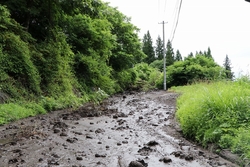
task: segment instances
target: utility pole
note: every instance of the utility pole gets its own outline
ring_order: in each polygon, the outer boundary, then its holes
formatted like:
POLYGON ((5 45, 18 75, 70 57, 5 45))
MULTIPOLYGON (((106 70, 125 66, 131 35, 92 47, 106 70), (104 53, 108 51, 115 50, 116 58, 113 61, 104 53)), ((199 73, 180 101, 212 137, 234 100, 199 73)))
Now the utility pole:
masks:
POLYGON ((168 23, 163 21, 162 23, 158 23, 163 25, 163 50, 164 64, 164 72, 163 70, 164 74, 164 80, 163 87, 164 85, 164 90, 166 90, 166 85, 167 87, 166 82, 166 56, 165 41, 165 35, 164 28, 164 24, 166 24, 168 23))

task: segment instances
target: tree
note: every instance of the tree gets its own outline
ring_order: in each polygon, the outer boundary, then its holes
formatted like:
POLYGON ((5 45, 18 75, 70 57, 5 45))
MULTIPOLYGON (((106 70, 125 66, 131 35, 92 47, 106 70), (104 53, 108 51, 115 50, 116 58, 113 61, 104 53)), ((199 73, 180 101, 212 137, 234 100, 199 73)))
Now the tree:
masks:
POLYGON ((208 48, 207 55, 205 55, 209 58, 213 58, 212 57, 211 51, 209 46, 208 48))
POLYGON ((163 42, 160 37, 159 35, 156 41, 156 44, 155 53, 158 60, 162 60, 163 58, 164 50, 164 46, 163 42))
POLYGON ((174 53, 171 42, 170 41, 169 39, 167 43, 166 56, 166 66, 169 66, 173 64, 174 62, 174 53))
POLYGON ((225 71, 226 75, 226 78, 232 80, 233 80, 234 76, 234 73, 232 71, 231 62, 229 58, 228 59, 228 55, 226 55, 223 66, 224 66, 225 71))
POLYGON ((152 39, 150 34, 148 30, 146 34, 145 33, 143 39, 143 43, 142 50, 147 56, 144 60, 145 62, 149 64, 153 62, 156 58, 155 57, 155 52, 153 46, 152 39))
POLYGON ((0 3, 6 5, 10 11, 12 19, 13 18, 14 19, 28 31, 36 40, 41 41, 45 40, 50 34, 51 30, 55 27, 56 27, 58 23, 61 19, 63 11, 62 11, 60 3, 60 0, 48 0, 44 1, 40 0, 7 0, 9 1, 4 0, 0 0, 0 3))
POLYGON ((211 52, 211 50, 209 46, 207 52, 205 50, 204 55, 204 56, 208 58, 212 58, 213 59, 211 52))
POLYGON ((194 57, 193 52, 190 52, 187 57, 187 58, 191 58, 194 57))
POLYGON ((175 57, 175 61, 182 61, 182 57, 179 50, 177 50, 176 53, 175 57))

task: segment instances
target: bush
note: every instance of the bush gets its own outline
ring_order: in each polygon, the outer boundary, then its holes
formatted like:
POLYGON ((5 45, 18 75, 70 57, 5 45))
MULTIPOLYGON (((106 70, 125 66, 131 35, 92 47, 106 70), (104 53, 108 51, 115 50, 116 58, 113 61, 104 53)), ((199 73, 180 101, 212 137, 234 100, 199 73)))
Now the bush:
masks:
POLYGON ((125 90, 130 89, 135 82, 137 77, 137 75, 133 68, 125 70, 123 70, 119 72, 114 72, 114 74, 113 74, 115 81, 116 79, 116 84, 115 88, 116 92, 121 92, 125 90))
POLYGON ((161 72, 157 69, 152 67, 145 63, 140 63, 135 65, 134 70, 136 71, 137 77, 136 87, 144 91, 150 90, 151 89, 156 88, 156 87, 159 81, 160 83, 161 77, 161 72))
POLYGON ((209 81, 217 80, 225 78, 225 70, 217 64, 215 63, 213 59, 205 57, 206 56, 197 55, 196 57, 188 58, 183 61, 178 61, 173 64, 173 65, 167 67, 166 74, 167 72, 167 85, 169 85, 169 87, 174 86, 181 86, 193 83, 194 82, 202 80, 211 80, 209 81))
POLYGON ((41 96, 41 98, 38 103, 39 103, 40 106, 48 112, 58 110, 70 108, 74 108, 78 107, 84 103, 85 103, 91 99, 88 97, 78 97, 74 95, 70 94, 66 96, 61 96, 57 98, 49 97, 47 97, 41 96))

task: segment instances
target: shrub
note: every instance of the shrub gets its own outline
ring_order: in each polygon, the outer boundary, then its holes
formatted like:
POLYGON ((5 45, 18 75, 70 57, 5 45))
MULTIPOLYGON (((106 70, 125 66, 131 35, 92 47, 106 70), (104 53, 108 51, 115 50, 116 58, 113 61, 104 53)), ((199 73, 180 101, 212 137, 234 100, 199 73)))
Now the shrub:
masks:
POLYGON ((152 67, 145 63, 140 63, 135 65, 134 70, 136 71, 137 77, 136 87, 137 87, 142 90, 145 91, 155 88, 156 88, 157 85, 159 81, 160 83, 161 77, 161 72, 157 69, 152 67))

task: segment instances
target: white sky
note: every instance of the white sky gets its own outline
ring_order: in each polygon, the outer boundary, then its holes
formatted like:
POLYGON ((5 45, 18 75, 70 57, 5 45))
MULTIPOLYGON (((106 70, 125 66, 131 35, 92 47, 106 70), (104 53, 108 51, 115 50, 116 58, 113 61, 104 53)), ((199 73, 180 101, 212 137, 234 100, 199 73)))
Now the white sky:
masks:
MULTIPOLYGON (((195 53, 197 51, 205 51, 209 46, 215 60, 218 64, 222 65, 227 54, 231 61, 234 72, 236 76, 250 74, 250 4, 244 0, 183 0, 178 24, 172 44, 175 51, 179 49, 182 56, 185 57, 191 52, 195 53)), ((163 28, 161 22, 168 22, 165 25, 165 43, 172 38, 174 21, 180 0, 102 0, 105 2, 110 2, 110 6, 115 7, 125 15, 131 18, 131 22, 140 29, 139 37, 142 39, 144 34, 149 30, 154 43, 154 45, 158 35, 160 35, 163 40, 163 28)))

